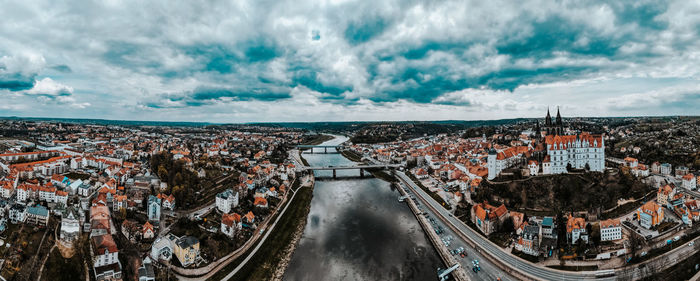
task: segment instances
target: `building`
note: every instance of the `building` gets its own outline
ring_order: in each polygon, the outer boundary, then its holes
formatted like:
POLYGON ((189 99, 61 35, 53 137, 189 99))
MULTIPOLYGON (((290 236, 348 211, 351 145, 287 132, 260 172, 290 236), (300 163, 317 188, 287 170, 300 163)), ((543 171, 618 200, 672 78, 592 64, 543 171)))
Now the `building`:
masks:
POLYGON ((526 254, 536 256, 540 256, 540 246, 542 239, 541 227, 538 225, 525 225, 522 234, 516 246, 520 248, 519 250, 526 254))
POLYGON ((121 265, 118 258, 118 249, 111 234, 102 234, 104 235, 94 236, 91 239, 92 253, 94 273, 97 280, 121 280, 121 265))
POLYGON ((626 166, 630 168, 636 168, 638 165, 638 161, 636 158, 630 157, 625 157, 624 159, 625 163, 625 167, 626 166))
POLYGON ((501 206, 497 207, 490 205, 485 202, 474 205, 471 210, 471 216, 472 220, 479 230, 483 233, 488 236, 493 232, 497 231, 503 221, 508 218, 509 214, 504 204, 501 204, 501 206))
POLYGON ((553 217, 544 217, 541 224, 542 236, 545 238, 557 238, 556 226, 555 226, 553 217))
POLYGON ((667 184, 666 185, 659 187, 659 189, 657 192, 657 201, 659 205, 664 206, 668 206, 669 204, 669 199, 670 199, 675 195, 676 191, 674 186, 667 184))
POLYGON ((157 222, 160 221, 161 211, 161 200, 155 196, 151 195, 150 195, 148 199, 147 207, 148 211, 148 220, 157 222))
MULTIPOLYGON (((556 122, 552 122, 552 118, 548 109, 546 114, 544 127, 541 129, 548 135, 563 135, 564 133, 563 123, 561 117, 558 107, 557 110, 557 115, 555 121, 556 122)), ((541 132, 538 128, 536 134, 542 133, 541 132)), ((538 121, 537 127, 539 127, 539 123, 538 121)))
POLYGON ((578 169, 583 169, 587 168, 591 171, 602 172, 605 168, 605 149, 604 140, 602 135, 593 135, 586 133, 582 133, 579 135, 547 135, 545 139, 546 148, 551 167, 549 173, 554 174, 567 173, 567 166, 578 169))
POLYGON ((183 236, 174 241, 173 252, 182 266, 186 267, 193 264, 199 256, 199 241, 196 237, 188 236, 183 236))
POLYGON ((688 167, 684 166, 678 166, 677 168, 676 166, 675 173, 676 177, 682 177, 688 174, 689 174, 690 171, 688 167))
POLYGON ((682 187, 689 190, 693 190, 695 189, 697 185, 697 181, 695 176, 693 174, 687 173, 689 174, 685 174, 682 178, 682 187))
POLYGON ((574 244, 580 239, 586 243, 588 242, 588 235, 586 227, 586 222, 584 218, 580 218, 574 217, 570 215, 567 221, 567 241, 572 244, 574 244))
POLYGON ((216 195, 216 203, 217 209, 223 213, 229 213, 233 207, 234 208, 238 206, 239 197, 238 192, 235 192, 230 188, 216 195))
POLYGON ((643 205, 637 210, 636 215, 640 225, 648 229, 659 224, 663 221, 664 217, 664 212, 663 208, 653 201, 649 201, 643 205))
POLYGON ((221 229, 222 233, 230 237, 232 237, 235 235, 235 231, 241 229, 242 225, 242 217, 238 214, 235 213, 230 215, 226 213, 225 212, 222 216, 221 225, 221 229))
POLYGON ((60 239, 65 242, 71 242, 78 238, 80 234, 80 225, 78 212, 74 207, 69 207, 62 213, 60 232, 60 239))
POLYGON ((619 219, 607 219, 609 220, 600 221, 600 237, 601 241, 613 241, 622 239, 622 229, 621 224, 619 219))
POLYGON ((26 218, 26 207, 23 205, 17 204, 13 204, 10 208, 9 212, 9 216, 11 223, 15 224, 20 223, 24 223, 26 218))
POLYGON ((534 160, 530 160, 528 164, 529 173, 531 176, 535 176, 537 175, 539 171, 539 167, 538 162, 534 160))
POLYGON ((141 267, 138 268, 138 281, 154 281, 156 280, 154 270, 151 259, 147 256, 143 261, 141 267))
POLYGON ((46 207, 39 205, 35 205, 37 206, 28 207, 26 214, 26 222, 30 224, 47 226, 49 219, 49 212, 46 207))
POLYGON ((148 221, 143 225, 142 230, 142 238, 145 239, 152 239, 155 235, 155 233, 153 225, 149 222, 148 221))
POLYGON ((664 163, 662 164, 661 164, 659 169, 661 174, 664 175, 671 175, 672 169, 672 165, 669 163, 664 163))

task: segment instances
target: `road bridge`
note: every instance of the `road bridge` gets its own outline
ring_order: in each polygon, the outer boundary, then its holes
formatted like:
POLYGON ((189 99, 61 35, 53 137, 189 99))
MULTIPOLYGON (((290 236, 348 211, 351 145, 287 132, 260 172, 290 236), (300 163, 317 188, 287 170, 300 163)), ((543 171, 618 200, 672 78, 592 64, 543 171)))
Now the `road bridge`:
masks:
POLYGON ((316 148, 320 149, 322 148, 325 154, 330 153, 339 153, 339 148, 342 146, 338 145, 297 145, 296 148, 303 150, 309 149, 308 150, 310 154, 314 154, 314 149, 316 148), (328 151, 328 148, 332 148, 335 150, 331 150, 331 152, 328 151))
POLYGON ((376 164, 372 165, 361 165, 339 166, 324 166, 302 167, 301 170, 306 171, 312 171, 333 170, 333 178, 336 178, 336 170, 350 170, 359 169, 361 177, 364 177, 364 171, 367 169, 389 169, 393 170, 403 166, 400 164, 376 164))

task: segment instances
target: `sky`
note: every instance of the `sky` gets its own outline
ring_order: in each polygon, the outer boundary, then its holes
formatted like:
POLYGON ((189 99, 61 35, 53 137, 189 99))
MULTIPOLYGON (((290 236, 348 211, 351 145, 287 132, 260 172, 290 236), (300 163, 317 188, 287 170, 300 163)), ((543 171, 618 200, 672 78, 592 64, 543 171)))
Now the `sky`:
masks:
POLYGON ((478 120, 545 116, 547 109, 561 108, 562 117, 599 116, 700 115, 700 1, 394 1, 305 0, 167 1, 0 1, 0 116, 83 118, 168 121, 195 121, 223 123, 301 121, 445 120, 478 120))

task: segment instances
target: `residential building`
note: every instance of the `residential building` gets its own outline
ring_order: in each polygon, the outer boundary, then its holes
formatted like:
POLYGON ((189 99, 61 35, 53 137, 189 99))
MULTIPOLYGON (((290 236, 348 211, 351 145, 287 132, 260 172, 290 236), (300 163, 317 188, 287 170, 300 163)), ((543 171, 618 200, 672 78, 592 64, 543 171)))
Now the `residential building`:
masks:
POLYGON ((27 208, 26 217, 26 222, 30 224, 47 226, 49 219, 49 212, 46 207, 39 205, 35 205, 37 206, 32 206, 27 208))
POLYGON ((557 238, 556 226, 555 226, 553 217, 544 217, 541 224, 542 236, 545 238, 557 238))
POLYGON ((155 231, 153 226, 151 223, 147 221, 143 226, 142 229, 142 238, 145 239, 152 239, 155 235, 155 231))
POLYGON ((196 237, 188 236, 184 236, 177 239, 174 244, 173 248, 173 252, 182 266, 187 267, 191 265, 196 261, 199 256, 199 249, 200 244, 198 239, 196 237))
POLYGON ((636 215, 640 225, 648 229, 659 224, 663 221, 664 217, 664 211, 661 206, 651 200, 643 205, 637 210, 636 215))
POLYGON ((60 232, 60 239, 65 242, 71 242, 78 238, 80 234, 80 224, 79 219, 78 210, 72 207, 68 207, 62 214, 60 232))
POLYGON ((147 256, 143 261, 141 267, 138 268, 138 281, 154 281, 156 280, 154 270, 151 259, 147 256))
POLYGON ((516 248, 526 254, 536 256, 540 256, 540 246, 542 238, 541 227, 538 225, 525 225, 521 236, 518 240, 515 246, 516 248))
POLYGON ((24 223, 26 218, 26 207, 23 205, 17 204, 13 204, 10 208, 9 212, 9 216, 11 223, 15 224, 20 223, 24 223))
POLYGON ((94 236, 91 238, 92 248, 92 254, 94 274, 97 280, 122 280, 121 271, 121 264, 118 258, 118 249, 111 234, 102 234, 104 235, 94 236))
POLYGON ((223 213, 229 213, 233 207, 234 208, 238 206, 239 197, 238 192, 235 192, 230 188, 216 195, 216 203, 217 209, 223 213))
POLYGON ((669 204, 669 199, 671 199, 675 194, 676 193, 675 186, 667 184, 666 185, 659 187, 659 189, 657 192, 657 201, 659 205, 664 206, 668 206, 669 204))
POLYGON ((501 224, 509 215, 508 211, 503 203, 501 206, 497 207, 490 205, 485 202, 474 205, 471 210, 471 216, 472 220, 479 230, 483 233, 488 236, 493 232, 497 231, 501 224))
POLYGON ((224 213, 223 215, 222 213, 221 228, 221 232, 230 237, 232 237, 235 235, 235 231, 241 229, 242 225, 242 218, 239 214, 233 213, 235 214, 230 214, 224 213))
POLYGON ((600 221, 600 241, 613 241, 622 239, 622 227, 619 219, 610 219, 606 220, 600 221))
POLYGON ((586 227, 586 222, 584 218, 574 217, 570 215, 567 221, 567 241, 572 244, 575 244, 580 239, 587 243, 588 241, 588 235, 586 227))
POLYGON ((693 190, 695 189, 697 185, 697 181, 695 176, 693 174, 689 173, 682 176, 682 187, 689 190, 693 190))
POLYGON ((148 220, 157 222, 160 221, 161 211, 161 200, 155 196, 151 195, 150 195, 148 199, 147 207, 148 211, 148 220))
POLYGON ((671 175, 672 169, 672 165, 669 163, 664 163, 660 165, 660 173, 663 175, 671 175))

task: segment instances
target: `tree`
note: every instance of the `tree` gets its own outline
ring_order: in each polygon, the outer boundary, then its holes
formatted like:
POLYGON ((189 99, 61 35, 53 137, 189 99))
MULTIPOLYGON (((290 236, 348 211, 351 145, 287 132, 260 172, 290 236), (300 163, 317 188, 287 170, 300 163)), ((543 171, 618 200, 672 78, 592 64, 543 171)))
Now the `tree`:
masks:
POLYGON ((513 221, 511 218, 507 218, 503 223, 501 227, 501 232, 508 233, 510 234, 511 233, 515 230, 514 226, 513 221))

